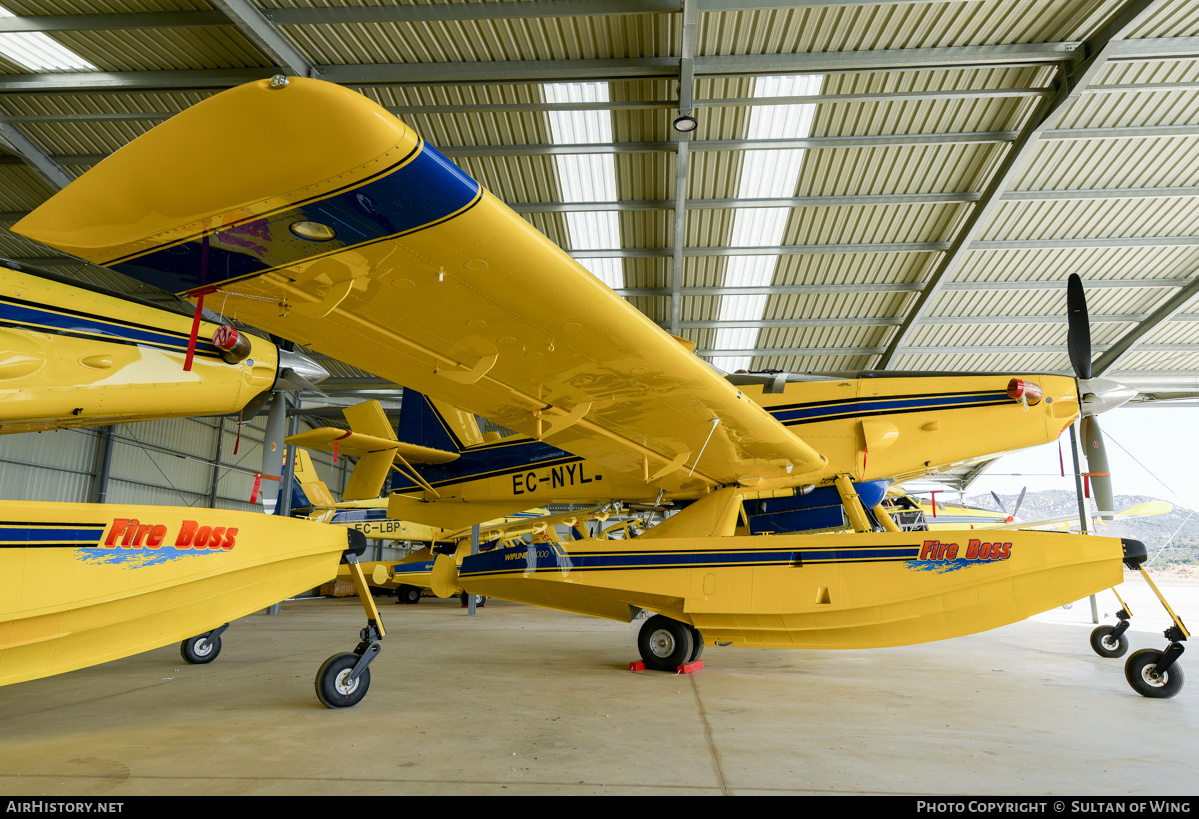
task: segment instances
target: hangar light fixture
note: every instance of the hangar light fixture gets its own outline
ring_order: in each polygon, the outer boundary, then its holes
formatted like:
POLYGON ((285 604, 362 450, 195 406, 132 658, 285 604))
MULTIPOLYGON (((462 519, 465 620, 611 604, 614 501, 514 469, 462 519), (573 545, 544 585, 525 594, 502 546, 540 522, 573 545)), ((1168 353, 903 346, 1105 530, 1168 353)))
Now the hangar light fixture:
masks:
POLYGON ((698 123, 695 118, 687 114, 683 114, 676 118, 672 124, 675 130, 682 133, 690 132, 696 129, 698 123))
MULTIPOLYGON (((17 32, 15 33, 0 33, 0 55, 34 72, 97 70, 96 66, 91 63, 45 34, 38 32, 17 32)), ((13 17, 17 15, 0 6, 0 17, 13 17)))
MULTIPOLYGON (((793 150, 745 150, 736 194, 738 199, 791 197, 795 195, 805 151, 793 150)), ((783 105, 758 105, 751 108, 746 139, 806 138, 810 136, 816 108, 816 104, 787 104, 783 105)), ((745 208, 734 210, 730 242, 730 247, 766 247, 782 245, 790 208, 745 208)), ((728 287, 763 287, 771 284, 778 264, 779 255, 729 256, 726 266, 724 285, 728 287)), ((823 79, 822 75, 759 77, 754 80, 753 97, 818 95, 823 79)), ((755 321, 764 318, 766 295, 742 296, 721 296, 719 321, 755 321)), ((758 328, 721 328, 716 331, 714 349, 752 349, 758 347, 758 328)), ((728 372, 749 368, 753 359, 748 356, 712 358, 712 364, 728 372)))
MULTIPOLYGON (((562 202, 617 202, 614 153, 554 155, 562 202)), ((551 138, 554 144, 591 144, 612 142, 611 114, 608 110, 548 111, 551 138)), ((572 250, 595 250, 621 247, 619 213, 590 211, 564 213, 572 250)), ((547 103, 609 102, 608 82, 546 83, 542 88, 547 103)), ((577 261, 612 289, 625 286, 622 260, 618 258, 591 258, 577 261)))

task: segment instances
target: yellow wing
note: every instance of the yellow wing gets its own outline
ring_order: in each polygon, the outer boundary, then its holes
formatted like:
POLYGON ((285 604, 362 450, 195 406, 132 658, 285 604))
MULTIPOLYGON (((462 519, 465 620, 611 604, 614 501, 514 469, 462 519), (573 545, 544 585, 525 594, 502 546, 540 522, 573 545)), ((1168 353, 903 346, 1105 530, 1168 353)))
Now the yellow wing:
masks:
POLYGON ((641 477, 671 492, 702 492, 715 485, 758 482, 793 483, 824 465, 824 458, 694 355, 688 343, 670 337, 387 112, 357 93, 321 81, 292 78, 284 89, 259 81, 216 95, 143 136, 90 171, 13 228, 22 234, 175 291, 193 293, 213 286, 228 294, 226 314, 617 470, 641 477), (118 225, 107 215, 114 210, 95 207, 121 190, 118 225))

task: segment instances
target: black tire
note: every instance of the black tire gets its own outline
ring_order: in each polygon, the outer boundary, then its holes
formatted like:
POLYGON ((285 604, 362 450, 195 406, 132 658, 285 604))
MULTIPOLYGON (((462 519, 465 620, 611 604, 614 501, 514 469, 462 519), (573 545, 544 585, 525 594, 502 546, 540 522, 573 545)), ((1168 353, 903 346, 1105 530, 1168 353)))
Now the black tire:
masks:
POLYGON ((1160 678, 1153 674, 1152 670, 1163 656, 1163 652, 1153 649, 1142 649, 1132 654, 1126 662, 1125 669, 1126 679, 1134 690, 1143 696, 1153 698, 1169 698, 1175 696, 1182 689, 1184 680, 1182 669, 1176 662, 1160 678))
POLYGON ((183 641, 180 646, 180 652, 183 659, 190 664, 204 664, 209 663, 216 659, 222 648, 220 635, 208 639, 201 635, 183 641))
POLYGON ((687 663, 694 662, 699 659, 702 655, 704 647, 704 643, 702 635, 694 626, 688 626, 692 634, 693 644, 693 649, 687 663))
POLYGON ((364 698, 370 686, 370 669, 366 668, 354 683, 347 687, 342 680, 357 663, 359 659, 358 655, 351 653, 342 653, 330 657, 322 664, 315 678, 315 686, 317 697, 324 706, 332 708, 341 708, 354 706, 364 698))
MULTIPOLYGON (((486 607, 485 606, 487 598, 480 595, 475 595, 476 608, 486 607)), ((467 592, 461 592, 460 597, 461 607, 467 607, 469 603, 469 598, 467 592)))
POLYGON ((667 671, 674 670, 689 661, 694 649, 694 642, 690 626, 662 615, 653 615, 643 624, 638 637, 638 648, 642 658, 648 668, 667 671))
POLYGON ((1111 636, 1115 630, 1115 626, 1103 625, 1093 630, 1090 636, 1090 644, 1093 650, 1100 656, 1108 658, 1118 658, 1124 656, 1129 646, 1127 638, 1122 634, 1115 639, 1111 636))
POLYGON ((401 585, 396 591, 397 603, 408 604, 415 604, 420 602, 422 592, 421 588, 408 585, 401 585))

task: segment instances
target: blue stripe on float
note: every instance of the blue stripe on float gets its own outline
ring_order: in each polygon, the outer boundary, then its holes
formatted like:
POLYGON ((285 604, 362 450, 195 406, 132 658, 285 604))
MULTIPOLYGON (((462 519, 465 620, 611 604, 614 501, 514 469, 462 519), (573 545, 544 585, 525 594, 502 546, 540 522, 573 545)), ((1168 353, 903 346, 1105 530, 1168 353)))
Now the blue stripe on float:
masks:
POLYGON ((920 547, 910 545, 874 548, 776 551, 706 552, 631 554, 615 553, 593 554, 565 554, 553 544, 538 544, 534 547, 528 546, 497 550, 464 558, 460 572, 461 576, 512 572, 545 571, 568 569, 572 571, 605 570, 637 570, 713 566, 801 565, 805 563, 896 561, 918 559, 920 547), (528 554, 531 549, 534 553, 533 566, 529 565, 528 554))
POLYGON ((425 144, 415 158, 361 185, 259 219, 237 224, 207 235, 208 259, 204 281, 199 277, 204 237, 197 236, 181 244, 158 248, 133 258, 108 264, 112 268, 141 281, 178 293, 254 276, 275 268, 285 267, 412 232, 442 222, 477 201, 481 190, 478 184, 432 147, 425 144), (315 243, 292 234, 290 226, 299 221, 314 221, 334 229, 335 239, 315 243))
POLYGON ((39 529, 29 528, 24 525, 2 525, 0 529, 0 543, 10 545, 17 544, 40 545, 75 545, 79 543, 98 543, 103 534, 105 528, 57 528, 39 529))

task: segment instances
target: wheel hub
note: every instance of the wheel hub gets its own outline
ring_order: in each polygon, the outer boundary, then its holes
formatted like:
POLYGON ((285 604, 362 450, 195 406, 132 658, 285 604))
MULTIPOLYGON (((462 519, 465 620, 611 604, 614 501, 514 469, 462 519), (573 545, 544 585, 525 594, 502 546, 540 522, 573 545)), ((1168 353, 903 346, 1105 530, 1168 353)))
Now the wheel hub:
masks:
POLYGON ((194 652, 199 656, 207 656, 213 649, 212 643, 206 640, 198 640, 194 646, 194 652))
POLYGON ((650 640, 650 647, 655 656, 665 658, 674 653, 675 649, 675 640, 668 630, 660 629, 652 633, 650 640))
POLYGON ((359 681, 358 679, 347 681, 353 669, 346 669, 338 674, 335 683, 335 687, 339 694, 344 696, 348 696, 358 687, 359 681))
POLYGON ((1156 674, 1154 665, 1146 665, 1142 670, 1141 675, 1145 682, 1156 687, 1162 687, 1169 681, 1168 673, 1163 675, 1156 674))

